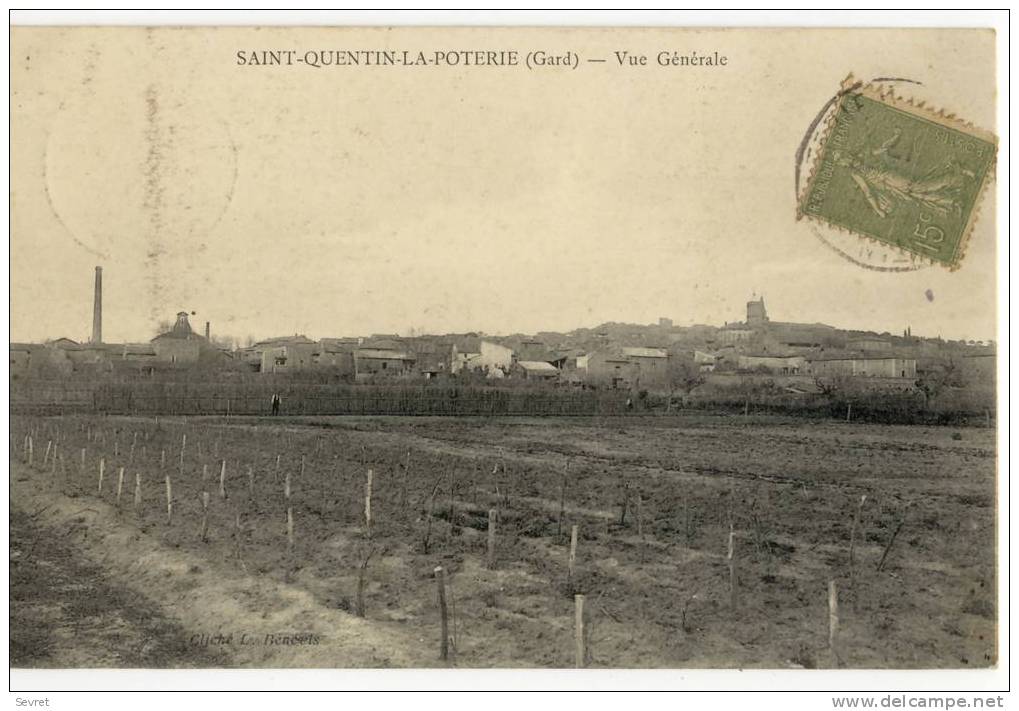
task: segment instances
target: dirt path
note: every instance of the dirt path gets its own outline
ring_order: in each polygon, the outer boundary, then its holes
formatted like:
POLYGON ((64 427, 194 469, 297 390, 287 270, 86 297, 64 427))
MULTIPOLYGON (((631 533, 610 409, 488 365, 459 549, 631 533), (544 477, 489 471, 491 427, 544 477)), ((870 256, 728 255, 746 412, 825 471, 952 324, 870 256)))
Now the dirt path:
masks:
POLYGON ((118 517, 113 508, 99 501, 74 499, 32 483, 40 474, 16 462, 11 462, 11 500, 18 503, 11 520, 11 664, 16 667, 246 667, 277 668, 424 667, 437 665, 432 649, 394 624, 369 622, 317 603, 305 590, 257 576, 240 575, 231 567, 165 547, 118 517))
POLYGON ((85 667, 150 668, 215 667, 224 665, 224 661, 216 651, 189 646, 186 631, 176 622, 157 612, 152 602, 138 593, 109 581, 99 567, 86 562, 58 531, 41 527, 27 512, 13 509, 10 522, 10 664, 16 668, 74 668, 85 667))

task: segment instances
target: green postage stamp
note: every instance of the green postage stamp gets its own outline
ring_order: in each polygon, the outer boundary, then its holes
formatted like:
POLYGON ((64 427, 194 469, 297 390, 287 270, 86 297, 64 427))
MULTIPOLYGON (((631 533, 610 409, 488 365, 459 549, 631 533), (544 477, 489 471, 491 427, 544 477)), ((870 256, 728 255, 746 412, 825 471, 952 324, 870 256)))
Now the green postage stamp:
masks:
POLYGON ((829 116, 806 188, 799 199, 798 218, 807 217, 902 250, 955 270, 965 253, 966 242, 976 218, 982 194, 993 175, 997 141, 995 136, 951 116, 894 96, 890 89, 855 81, 851 77, 846 80, 833 112, 829 116))

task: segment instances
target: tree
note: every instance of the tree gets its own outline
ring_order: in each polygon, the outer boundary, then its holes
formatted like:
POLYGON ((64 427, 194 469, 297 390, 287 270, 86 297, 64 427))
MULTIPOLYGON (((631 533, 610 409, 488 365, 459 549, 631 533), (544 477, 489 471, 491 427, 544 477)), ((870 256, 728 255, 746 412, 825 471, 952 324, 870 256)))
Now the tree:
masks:
POLYGON ((673 353, 668 357, 666 377, 668 390, 667 411, 671 411, 673 395, 678 391, 685 396, 690 394, 693 390, 705 382, 705 378, 700 369, 700 365, 695 362, 693 353, 673 353))
POLYGON ((833 402, 846 392, 849 381, 848 376, 842 375, 833 375, 824 377, 819 376, 815 376, 814 381, 817 388, 826 399, 833 402))
POLYGON ((962 373, 953 359, 950 358, 938 367, 928 369, 916 380, 916 387, 924 395, 924 409, 930 407, 937 398, 948 389, 964 387, 965 383, 962 373))

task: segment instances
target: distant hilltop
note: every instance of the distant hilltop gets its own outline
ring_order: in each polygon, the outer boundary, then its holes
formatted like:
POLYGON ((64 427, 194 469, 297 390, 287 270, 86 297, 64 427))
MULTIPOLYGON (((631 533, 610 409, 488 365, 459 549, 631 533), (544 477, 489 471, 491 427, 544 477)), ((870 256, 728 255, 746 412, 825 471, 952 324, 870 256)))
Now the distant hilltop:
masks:
POLYGON ((995 369, 994 344, 954 341, 914 336, 908 326, 899 334, 846 330, 825 324, 772 321, 762 296, 747 301, 745 320, 720 325, 675 326, 668 317, 648 325, 609 322, 594 328, 493 337, 479 332, 402 337, 393 333, 313 339, 301 334, 278 336, 243 345, 214 341, 208 321, 202 336, 192 329, 188 311, 180 310, 171 325, 146 343, 109 343, 102 340, 102 269, 96 269, 92 339, 83 343, 63 336, 40 344, 10 343, 11 377, 114 373, 154 376, 157 372, 196 369, 241 373, 284 374, 314 373, 341 380, 468 378, 491 380, 511 379, 608 388, 663 387, 694 374, 721 373, 866 377, 899 380, 908 384, 932 370, 960 364, 981 379, 993 378, 995 369))
POLYGON ((786 375, 877 377, 908 381, 948 363, 964 363, 982 378, 995 373, 995 345, 914 336, 908 325, 898 334, 843 330, 826 324, 771 321, 762 295, 747 300, 745 320, 721 325, 676 326, 668 317, 649 325, 614 323, 562 333, 552 331, 491 337, 482 333, 451 333, 402 337, 394 333, 314 339, 302 334, 276 336, 239 346, 234 342, 214 341, 208 320, 202 336, 192 329, 188 311, 178 311, 173 322, 148 342, 110 343, 103 340, 103 268, 96 267, 91 340, 83 343, 63 336, 43 343, 10 343, 11 377, 116 373, 154 376, 157 371, 208 370, 243 373, 285 374, 313 372, 343 380, 464 378, 511 379, 611 387, 655 387, 686 378, 692 373, 748 373, 786 375))

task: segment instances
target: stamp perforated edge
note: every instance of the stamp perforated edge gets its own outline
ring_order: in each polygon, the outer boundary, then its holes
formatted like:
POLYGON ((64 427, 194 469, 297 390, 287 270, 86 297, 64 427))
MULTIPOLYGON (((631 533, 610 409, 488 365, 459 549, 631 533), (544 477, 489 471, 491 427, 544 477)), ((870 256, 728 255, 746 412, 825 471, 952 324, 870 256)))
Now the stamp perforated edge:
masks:
POLYGON ((804 218, 823 224, 837 231, 857 237, 882 247, 894 249, 918 261, 948 268, 952 272, 960 267, 989 186, 994 181, 998 143, 997 135, 977 127, 954 114, 929 106, 926 101, 916 101, 896 94, 891 86, 878 83, 860 81, 850 73, 842 82, 833 107, 820 132, 819 148, 813 157, 805 186, 797 201, 797 220, 804 218), (811 193, 825 148, 831 135, 842 96, 848 93, 857 93, 895 108, 990 143, 993 151, 988 169, 984 174, 967 221, 961 233, 959 243, 950 261, 935 260, 836 224, 820 216, 807 214, 804 209, 805 198, 811 193))

